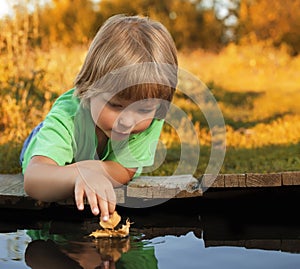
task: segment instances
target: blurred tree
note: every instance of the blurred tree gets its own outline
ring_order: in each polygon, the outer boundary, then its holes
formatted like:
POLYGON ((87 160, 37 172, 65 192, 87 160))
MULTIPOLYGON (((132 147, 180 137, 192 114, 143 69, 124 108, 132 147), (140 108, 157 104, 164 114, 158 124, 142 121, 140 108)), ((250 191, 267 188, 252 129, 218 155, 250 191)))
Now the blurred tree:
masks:
POLYGON ((39 9, 37 0, 16 1, 17 0, 8 2, 12 14, 1 18, 0 23, 0 50, 9 51, 17 51, 21 49, 25 50, 27 45, 36 45, 38 40, 38 26, 39 22, 38 17, 38 12, 31 12, 30 8, 37 10, 39 9))
POLYGON ((285 43, 291 47, 294 54, 298 54, 300 51, 300 0, 286 0, 288 1, 276 0, 271 1, 265 0, 241 0, 241 7, 239 31, 239 35, 240 37, 251 34, 254 34, 258 40, 271 39, 273 40, 274 45, 279 45, 285 43))
MULTIPOLYGON (((55 43, 61 43, 67 46, 89 42, 93 37, 100 26, 107 18, 115 14, 122 13, 130 15, 140 14, 158 20, 164 24, 170 32, 174 39, 178 48, 202 47, 208 50, 215 50, 220 48, 235 35, 234 31, 237 16, 238 4, 239 0, 137 0, 133 1, 129 0, 49 0, 41 4, 37 5, 32 13, 32 17, 38 26, 32 29, 38 29, 36 39, 44 48, 55 43)), ((37 4, 38 0, 27 0, 27 4, 32 1, 37 4)), ((16 3, 25 3, 21 0, 15 0, 16 3)))
POLYGON ((40 30, 45 36, 50 43, 55 42, 60 42, 67 46, 70 46, 75 43, 85 43, 95 35, 95 26, 97 19, 97 15, 92 2, 88 0, 51 0, 53 1, 43 7, 40 13, 40 30))
POLYGON ((163 23, 173 36, 178 47, 181 47, 191 42, 195 41, 195 33, 197 33, 198 26, 197 24, 199 15, 194 5, 191 1, 185 0, 138 0, 134 1, 128 0, 103 0, 99 2, 99 10, 105 19, 115 14, 120 13, 131 15, 139 14, 140 15, 149 16, 150 18, 158 20, 163 23))
POLYGON ((202 27, 198 34, 199 42, 200 47, 201 47, 207 50, 211 50, 216 51, 223 47, 226 44, 222 41, 223 39, 223 31, 224 31, 223 27, 222 22, 216 19, 215 12, 212 10, 204 10, 206 11, 202 11, 202 27))
POLYGON ((226 45, 228 42, 237 41, 237 32, 239 19, 240 1, 242 0, 198 0, 198 7, 204 12, 209 12, 209 20, 212 25, 213 31, 218 39, 214 42, 218 42, 222 46, 226 45), (214 15, 214 17, 211 16, 214 15))
POLYGON ((222 23, 216 19, 214 13, 209 10, 202 9, 198 0, 138 0, 134 1, 128 0, 101 0, 99 3, 99 11, 105 19, 114 14, 123 13, 131 15, 138 14, 148 16, 151 18, 156 19, 163 23, 171 33, 179 49, 186 47, 203 47, 207 49, 214 49, 220 45, 222 30, 222 23))

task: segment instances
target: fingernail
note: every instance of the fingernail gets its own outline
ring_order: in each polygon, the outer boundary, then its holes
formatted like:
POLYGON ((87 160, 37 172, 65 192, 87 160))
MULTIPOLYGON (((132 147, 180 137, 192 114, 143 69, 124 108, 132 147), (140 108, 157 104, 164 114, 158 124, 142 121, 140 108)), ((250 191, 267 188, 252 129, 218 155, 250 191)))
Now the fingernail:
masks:
POLYGON ((78 208, 79 210, 83 210, 84 208, 83 204, 79 204, 81 205, 78 205, 78 208))
POLYGON ((99 209, 97 208, 93 208, 93 213, 95 214, 99 214, 99 209))
POLYGON ((110 218, 106 215, 102 217, 103 221, 108 221, 109 219, 110 218))

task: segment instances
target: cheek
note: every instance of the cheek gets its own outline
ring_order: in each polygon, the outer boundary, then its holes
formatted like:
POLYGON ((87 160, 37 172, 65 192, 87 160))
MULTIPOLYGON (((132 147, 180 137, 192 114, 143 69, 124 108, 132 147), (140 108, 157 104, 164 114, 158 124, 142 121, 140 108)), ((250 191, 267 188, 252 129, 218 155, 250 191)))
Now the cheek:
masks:
POLYGON ((137 124, 135 128, 134 127, 135 131, 136 131, 140 132, 148 128, 152 122, 153 118, 148 118, 146 119, 145 119, 141 121, 138 123, 137 124))
POLYGON ((93 117, 93 119, 95 123, 96 123, 99 128, 104 129, 111 129, 111 128, 114 123, 115 119, 114 114, 109 111, 106 111, 108 110, 104 108, 100 113, 100 114, 97 115, 98 117, 94 119, 93 117))
POLYGON ((114 121, 113 118, 113 113, 110 113, 109 109, 103 104, 101 104, 98 100, 98 102, 92 99, 90 104, 90 108, 91 116, 95 124, 100 128, 108 125, 109 123, 114 121))
POLYGON ((97 116, 99 116, 98 113, 99 112, 96 112, 91 109, 91 116, 93 120, 94 123, 96 124, 98 120, 99 117, 97 116))
POLYGON ((91 116, 95 124, 97 123, 99 116, 100 110, 101 112, 101 106, 100 108, 98 102, 96 102, 96 98, 92 98, 90 101, 90 108, 91 116))

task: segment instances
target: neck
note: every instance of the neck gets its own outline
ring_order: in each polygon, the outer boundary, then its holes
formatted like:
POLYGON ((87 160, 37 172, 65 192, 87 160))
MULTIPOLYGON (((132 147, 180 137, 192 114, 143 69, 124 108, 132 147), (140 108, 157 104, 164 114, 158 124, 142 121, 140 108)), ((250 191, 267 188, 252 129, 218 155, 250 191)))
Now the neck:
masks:
POLYGON ((98 143, 97 149, 97 153, 100 159, 102 158, 100 157, 102 157, 107 144, 108 138, 105 134, 100 128, 96 126, 95 132, 96 132, 98 143))

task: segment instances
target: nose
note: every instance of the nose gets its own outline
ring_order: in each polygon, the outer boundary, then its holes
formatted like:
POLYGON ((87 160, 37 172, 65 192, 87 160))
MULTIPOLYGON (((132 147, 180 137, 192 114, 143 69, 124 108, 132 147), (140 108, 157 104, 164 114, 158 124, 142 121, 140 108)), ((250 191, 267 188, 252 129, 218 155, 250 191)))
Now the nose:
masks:
POLYGON ((131 129, 135 126, 135 120, 134 113, 129 111, 128 112, 124 112, 120 115, 118 120, 118 124, 120 128, 125 131, 131 129))

